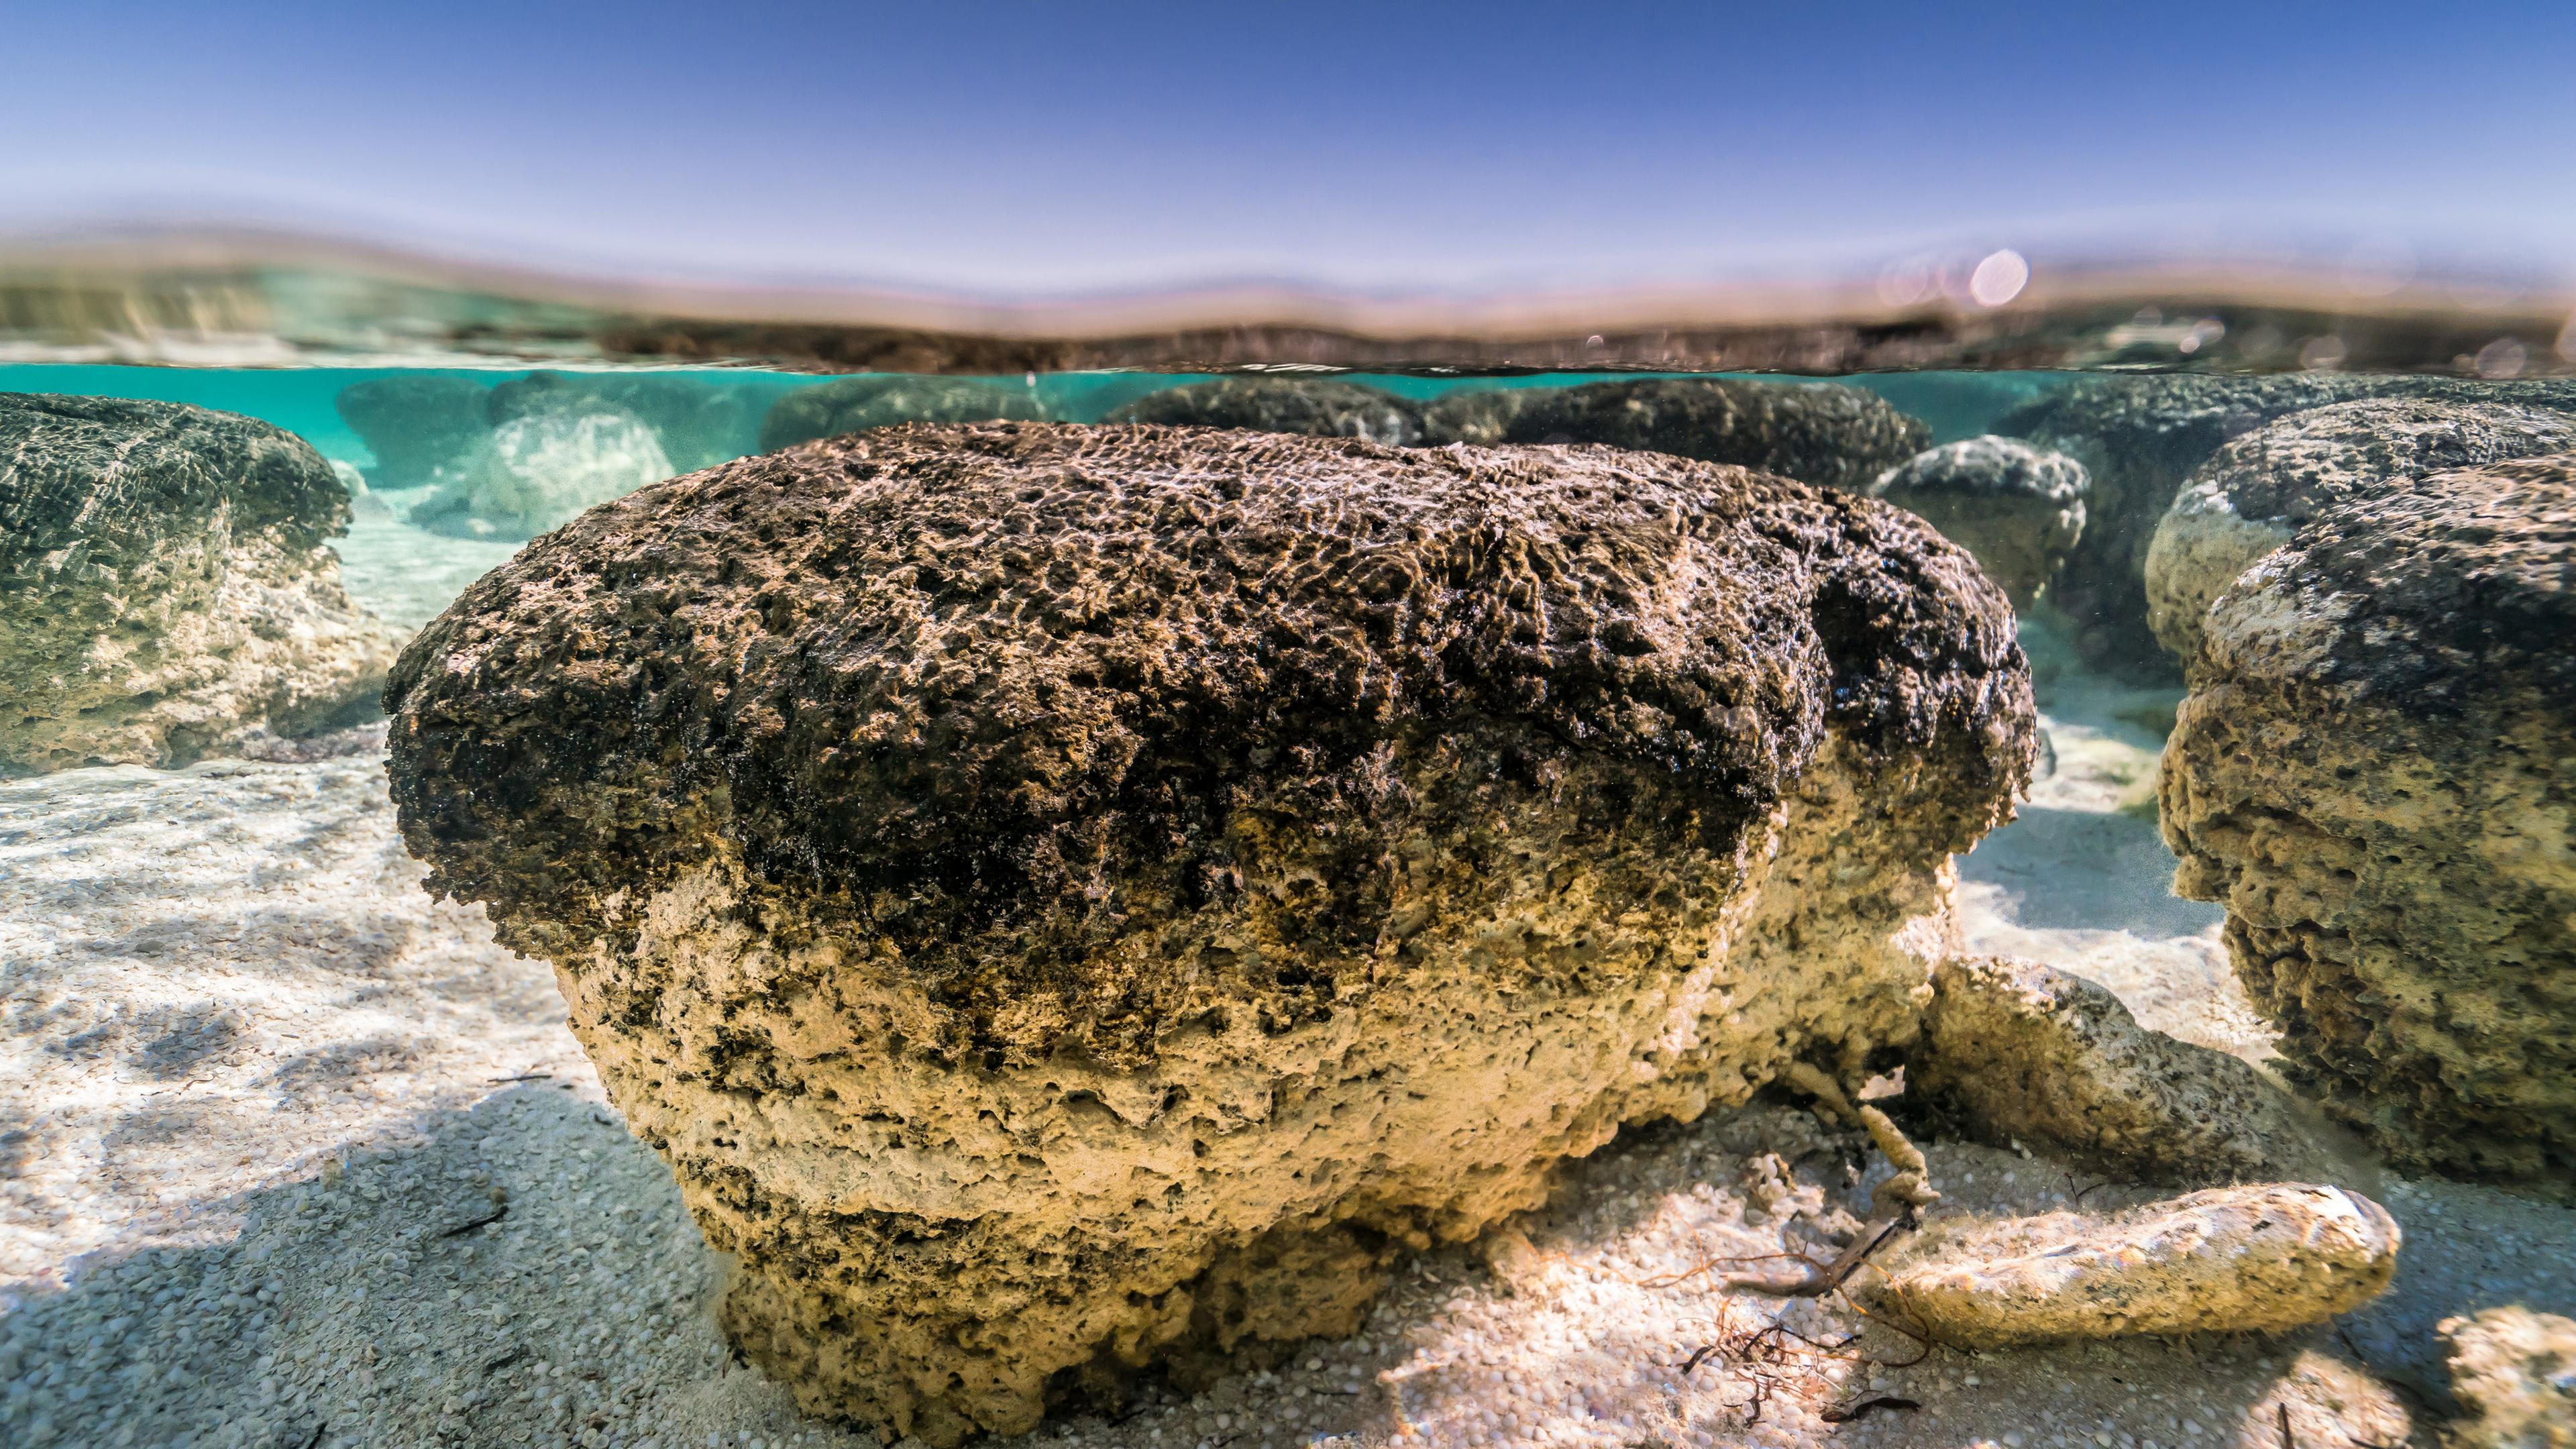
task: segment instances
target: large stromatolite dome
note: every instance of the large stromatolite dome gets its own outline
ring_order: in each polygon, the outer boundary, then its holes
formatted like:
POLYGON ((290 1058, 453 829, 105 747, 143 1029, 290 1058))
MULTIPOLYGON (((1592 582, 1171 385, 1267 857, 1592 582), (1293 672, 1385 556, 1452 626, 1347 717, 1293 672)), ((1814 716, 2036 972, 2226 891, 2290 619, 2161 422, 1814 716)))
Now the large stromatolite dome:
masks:
POLYGON ((1048 1400, 1157 1359, 1179 1370, 1245 1344, 1352 1331, 1401 1247, 1463 1237, 1541 1198, 1549 1167, 1635 1121, 1739 1101, 1797 1057, 1845 1069, 1910 1038, 1946 917, 1948 861, 2006 814, 2035 748, 2035 718, 2008 607, 1966 555, 1899 510, 1738 469, 1602 449, 1397 450, 1357 440, 1151 427, 1004 425, 880 429, 667 482, 591 512, 479 582, 408 651, 392 684, 394 797, 435 890, 487 902, 503 941, 556 962, 577 1029, 635 1130, 668 1154, 708 1236, 743 1266, 727 1325, 810 1406, 938 1440, 1032 1427, 1048 1400))
POLYGON ((650 428, 670 467, 661 476, 700 469, 754 452, 762 409, 759 397, 739 383, 706 376, 647 372, 537 372, 496 385, 487 395, 486 410, 494 429, 539 414, 593 415, 603 413, 632 415, 650 428))
POLYGON ((2161 774, 2164 833, 2182 859, 2177 891, 2226 904, 2230 953, 2255 1003, 2283 1027, 2282 1051, 2339 1112, 2374 1133, 2400 1165, 2576 1190, 2576 829, 2576 464, 2564 454, 2433 475, 2410 489, 2372 490, 2320 515, 2234 582, 2203 618, 2204 640, 2161 774))
POLYGON ((464 537, 526 539, 561 525, 580 512, 677 472, 663 449, 656 430, 632 413, 595 403, 581 409, 529 411, 497 427, 458 477, 411 511, 410 522, 430 530, 464 537))
POLYGON ((1105 421, 1202 426, 1364 438, 1392 446, 1412 446, 1424 440, 1420 409, 1410 401, 1378 389, 1333 379, 1241 377, 1169 388, 1109 411, 1105 421))
POLYGON ((2167 650, 2187 660, 2199 647, 2201 616, 2246 567, 2290 540, 2299 524, 2370 489, 2401 487, 2429 474, 2576 448, 2576 415, 2517 404, 2384 398, 2360 400, 2294 413, 2229 442, 2187 480, 2157 525, 2143 560, 2150 627, 2167 650))
POLYGON ((255 419, 178 404, 36 394, 0 394, 0 774, 99 763, 183 764, 251 734, 298 734, 370 712, 398 641, 345 595, 327 539, 347 529, 350 496, 329 465, 303 440, 255 419))
MULTIPOLYGON (((1657 378, 1601 382, 1563 389, 1536 390, 1525 400, 1484 405, 1509 411, 1499 440, 1514 443, 1598 443, 1754 468, 1811 483, 1856 491, 1927 446, 1929 430, 1871 393, 1840 385, 1762 382, 1712 378, 1657 378)), ((1453 417, 1450 427, 1472 426, 1453 417)))

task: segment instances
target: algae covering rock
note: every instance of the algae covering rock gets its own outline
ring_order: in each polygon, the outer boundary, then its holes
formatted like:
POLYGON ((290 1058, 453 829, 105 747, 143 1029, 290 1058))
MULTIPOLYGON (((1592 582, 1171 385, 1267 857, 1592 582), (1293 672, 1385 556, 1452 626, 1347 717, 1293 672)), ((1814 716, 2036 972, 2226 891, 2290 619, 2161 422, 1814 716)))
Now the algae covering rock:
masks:
POLYGON ((556 962, 578 1032, 635 1130, 669 1156, 700 1224, 743 1270, 724 1317, 737 1342, 814 1408, 936 1441, 1031 1428, 1052 1400, 1090 1396, 1155 1362, 1187 1379, 1230 1351, 1355 1330, 1397 1251, 1475 1233, 1542 1200, 1550 1168, 1635 1122, 1740 1101, 1799 1058, 1846 1069, 1913 1036, 1928 962, 1947 943, 1948 859, 2005 816, 2035 752, 2035 716, 2008 605, 1964 553, 1894 508, 1728 467, 1599 449, 1396 450, 1354 439, 1145 427, 1004 424, 868 431, 660 484, 585 515, 480 581, 407 652, 394 681, 393 786, 407 840, 440 892, 485 902, 505 943, 556 962))
POLYGON ((1989 1141, 2045 1145, 2123 1180, 2181 1185, 2312 1176, 2331 1165, 2275 1088, 2241 1060, 2140 1027, 2116 995, 2100 985, 2037 963, 1991 958, 1954 958, 1936 967, 1923 1041, 1909 1073, 1909 1088, 1946 1101, 1989 1141))
POLYGON ((2445 1441, 2459 1449, 2576 1449, 2576 1320, 2510 1305, 2442 1321, 2440 1332, 2449 1345, 2453 1393, 2465 1412, 2449 1429, 2445 1441))
POLYGON ((0 394, 0 730, 0 773, 38 772, 95 763, 183 764, 252 736, 303 734, 369 716, 399 641, 344 594, 327 540, 347 528, 351 498, 331 467, 303 440, 258 420, 184 405, 70 396, 0 394))
POLYGON ((2401 1167, 2529 1183, 2564 1196, 2576 1187, 2576 798, 2576 454, 2433 475, 2407 491, 2371 492, 2321 515, 2235 581, 2204 618, 2204 644, 2163 763, 2160 806, 2181 895, 2224 903, 2230 955, 2255 1005, 2282 1028, 2282 1053, 2335 1111, 2372 1133, 2401 1167))
POLYGON ((775 402, 764 417, 758 433, 758 448, 765 453, 815 439, 908 422, 957 423, 996 420, 1039 420, 1047 415, 1040 398, 1031 387, 970 378, 870 373, 798 389, 775 402))
POLYGON ((1930 440, 1927 428, 1870 393, 1839 385, 1774 383, 1710 378, 1655 378, 1543 390, 1514 408, 1501 440, 1516 443, 1595 443, 1751 467, 1815 484, 1860 491, 1884 471, 1921 451, 1930 440))
POLYGON ((1949 1232, 1928 1261, 1894 1271, 1887 1291, 1941 1344, 1978 1349, 2063 1339, 2205 1332, 2278 1331, 2320 1322, 2359 1306, 2385 1289, 2394 1274, 2402 1234, 2379 1204, 2331 1185, 2269 1184, 2212 1189, 2118 1214, 2062 1213, 1969 1226, 1949 1232))
POLYGON ((1924 517, 1947 537, 1969 549, 2019 608, 2029 607, 2082 536, 2089 479, 2080 462, 2014 439, 1989 434, 1933 448, 1878 476, 1870 493, 1924 517))
POLYGON ((447 483, 462 475, 492 431, 488 408, 491 386, 473 378, 430 375, 403 375, 363 381, 342 390, 336 397, 336 409, 375 456, 367 478, 373 488, 401 490, 447 483))
POLYGON ((1333 379, 1257 377, 1234 377, 1166 389, 1110 411, 1103 421, 1215 427, 1363 438, 1391 446, 1413 446, 1423 441, 1423 422, 1417 404, 1382 390, 1333 379))
POLYGON ((2561 380, 2494 382, 2435 377, 2304 373, 2263 376, 2176 374, 2087 378, 2008 413, 1995 429, 2074 456, 2090 475, 2086 530, 2063 569, 2051 601, 2078 625, 2078 649, 2095 663, 2146 673, 2169 674, 2173 665, 2152 631, 2146 591, 2146 555, 2161 520, 2189 475, 2228 442, 2289 414, 2369 397, 2510 403, 2563 410, 2576 408, 2576 384, 2561 380))
POLYGON ((595 407, 590 411, 539 410, 499 426, 464 474, 411 512, 410 521, 423 528, 464 537, 525 539, 559 526, 582 511, 676 472, 653 429, 629 412, 595 407))
POLYGON ((486 412, 495 429, 537 414, 623 413, 638 418, 651 429, 673 473, 693 471, 755 452, 761 411, 759 400, 739 384, 716 376, 644 372, 538 372, 497 385, 487 395, 486 412))
POLYGON ((2155 528, 2144 561, 2150 627, 2167 650, 2187 660, 2199 647, 2201 617, 2238 575, 2271 550, 2289 542, 2296 528, 2314 516, 2367 490, 2406 486, 2431 473, 2576 448, 2576 416, 2522 405, 2407 399, 2370 399, 2297 412, 2229 442, 2188 479, 2155 528))

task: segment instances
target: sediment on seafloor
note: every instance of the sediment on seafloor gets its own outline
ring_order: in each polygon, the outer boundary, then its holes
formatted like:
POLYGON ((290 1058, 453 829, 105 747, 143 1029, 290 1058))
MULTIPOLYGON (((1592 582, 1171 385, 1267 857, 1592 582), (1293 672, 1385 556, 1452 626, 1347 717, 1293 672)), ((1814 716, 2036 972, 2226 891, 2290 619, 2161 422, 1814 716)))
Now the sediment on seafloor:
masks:
POLYGON ((2036 745, 2027 676, 2005 601, 1965 554, 1894 508, 1732 468, 1606 449, 1397 450, 1355 440, 1149 428, 1006 424, 880 429, 667 482, 591 512, 478 583, 408 651, 393 683, 395 800, 435 890, 485 902, 505 943, 555 962, 580 1036, 636 1131, 669 1155, 700 1225, 742 1268, 726 1317, 736 1341, 817 1409, 946 1443, 979 1429, 1014 1432, 1151 1364, 1188 1378, 1226 1353, 1354 1328, 1402 1248, 1461 1238, 1541 1199, 1551 1167, 1635 1122, 1740 1101, 1795 1060, 1848 1072, 1911 1038, 1931 956, 1945 949, 1949 858, 2006 815, 2036 745))
POLYGON ((367 717, 398 643, 392 631, 347 598, 327 540, 347 529, 351 495, 329 465, 304 441, 259 420, 179 404, 31 394, 0 394, 0 718, 0 775, 112 763, 177 766, 252 738, 310 733, 367 717))
POLYGON ((2166 838, 2181 857, 2177 892, 2227 906, 2226 941, 2252 1001, 2281 1027, 2283 1056, 2332 1109, 2373 1134, 2399 1167, 2510 1182, 2562 1196, 2576 1194, 2576 877, 2569 864, 2569 803, 2576 795, 2576 589, 2576 454, 2435 474, 2411 489, 2369 491, 2309 521, 2291 543, 2245 572, 2208 611, 2192 687, 2165 755, 2160 801, 2166 838))

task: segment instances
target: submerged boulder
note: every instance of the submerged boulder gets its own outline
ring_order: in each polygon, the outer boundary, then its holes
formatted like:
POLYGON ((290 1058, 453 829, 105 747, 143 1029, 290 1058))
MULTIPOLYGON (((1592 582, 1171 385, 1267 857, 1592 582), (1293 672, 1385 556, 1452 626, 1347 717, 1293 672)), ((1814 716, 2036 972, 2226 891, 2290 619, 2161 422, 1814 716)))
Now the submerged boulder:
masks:
POLYGON ((1390 446, 1412 446, 1423 442, 1422 418, 1417 403, 1380 390, 1332 378, 1236 377, 1166 389, 1114 409, 1104 416, 1105 422, 1183 425, 1362 438, 1390 446))
POLYGON ((1632 1123, 1740 1101, 1802 1057, 1845 1068, 1909 1038, 1948 907, 1948 858, 2006 816, 2036 749, 2035 713, 2009 607, 1968 556, 1898 509, 1724 466, 1598 449, 1396 450, 1358 440, 1147 427, 1002 424, 873 430, 667 482, 588 513, 477 583, 408 650, 392 684, 394 799, 435 892, 485 902, 502 941, 556 962, 576 1029, 634 1130, 670 1157, 696 1219, 742 1269, 724 1316, 734 1340, 815 1408, 937 1441, 1031 1428, 1053 1398, 1088 1396, 1155 1361, 1186 1378, 1238 1348, 1354 1331, 1399 1250, 1460 1239, 1542 1200, 1551 1167, 1632 1123))
POLYGON ((649 425, 673 472, 694 471, 755 452, 761 412, 759 400, 737 383, 720 377, 649 372, 538 372, 497 385, 487 394, 487 415, 495 429, 537 414, 625 413, 649 425))
POLYGON ((2163 831, 2180 858, 2177 892, 2226 905, 2226 943, 2254 1004, 2283 1029, 2281 1052, 2332 1109, 2374 1134, 2398 1165, 2576 1192, 2576 789, 2576 453, 2433 475, 2411 489, 2370 491, 2320 515, 2237 579, 2204 616, 2204 642, 2161 769, 2163 831))
POLYGON ((107 763, 177 766, 256 735, 297 735, 368 716, 398 643, 386 626, 348 600, 327 540, 347 529, 351 497, 331 466, 302 439, 250 418, 172 403, 0 393, 0 774, 107 763))
POLYGON ((2097 984, 2037 963, 1994 958, 1955 958, 1937 966, 1922 1042, 1908 1073, 1908 1090, 1942 1101, 1988 1142, 2045 1145, 2091 1169, 2131 1181, 2186 1185, 2324 1176, 2334 1165, 2297 1120, 2283 1094, 2240 1059, 2141 1027, 2115 993, 2097 984))
POLYGON ((2013 439, 1988 434, 1932 448, 1877 477, 1869 492, 1919 515, 1971 552, 2005 590, 2018 609, 2029 607, 2082 536, 2089 479, 2082 465, 2071 458, 2013 439))
POLYGON ((1444 395, 1422 407, 1423 443, 1436 447, 1459 442, 1485 447, 1505 442, 1513 421, 1536 400, 1545 396, 1547 389, 1532 387, 1461 389, 1444 395))
POLYGON ((1515 405, 1501 440, 1514 443, 1595 443, 1755 468, 1815 484, 1860 491, 1882 472, 1921 451, 1929 440, 1928 430, 1871 393, 1840 385, 1776 383, 1713 378, 1651 378, 1602 382, 1561 389, 1526 389, 1536 395, 1515 405))
POLYGON ((2576 415, 2512 404, 2388 398, 2362 400, 2293 413, 2227 443, 2188 479, 2157 525, 2143 560, 2150 626, 2167 651, 2187 660, 2199 647, 2201 618, 2215 599, 2253 562, 2289 541, 2296 528, 2319 513, 2369 490, 2405 486, 2431 473, 2576 448, 2576 415))
POLYGON ((596 408, 590 411, 537 411, 498 427, 464 474, 411 512, 410 522, 433 531, 474 538, 525 539, 559 526, 584 510, 675 473, 653 429, 629 412, 596 408))
POLYGON ((999 420, 1038 420, 1047 414, 1034 389, 972 378, 867 373, 798 389, 775 401, 762 420, 757 440, 760 451, 771 452, 810 440, 909 422, 960 423, 999 420))
POLYGON ((487 407, 492 388, 473 378, 430 375, 403 375, 360 382, 342 390, 335 399, 336 410, 374 454, 375 466, 366 471, 372 488, 402 490, 452 482, 474 458, 491 431, 487 407))
POLYGON ((2182 374, 2089 377, 2006 414, 1995 429, 2076 457, 2090 475, 2086 528, 2062 572, 2051 601, 2077 625, 2076 645, 2093 662, 2142 673, 2170 675, 2174 663, 2154 637, 2146 594, 2146 555, 2160 521, 2189 475, 2228 442, 2289 414, 2368 397, 2505 402, 2561 409, 2576 408, 2576 382, 2494 382, 2438 377, 2303 373, 2260 376, 2182 374))
POLYGON ((1924 1246, 1930 1261, 1894 1271, 1888 1291, 1938 1342, 1971 1350, 2054 1340, 2210 1332, 2280 1331, 2329 1320, 2384 1292, 2394 1274, 2403 1235, 2387 1211, 2367 1198, 2332 1186, 2286 1183, 2212 1189, 2117 1214, 2064 1213, 1946 1227, 1924 1246))

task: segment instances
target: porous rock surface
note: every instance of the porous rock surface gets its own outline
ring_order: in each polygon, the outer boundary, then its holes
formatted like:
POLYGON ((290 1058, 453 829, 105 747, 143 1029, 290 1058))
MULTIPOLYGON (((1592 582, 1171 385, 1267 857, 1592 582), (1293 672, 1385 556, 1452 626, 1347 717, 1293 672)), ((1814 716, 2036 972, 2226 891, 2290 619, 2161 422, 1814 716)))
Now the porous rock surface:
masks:
POLYGON ((1998 1145, 2039 1144, 2120 1180, 2189 1185, 2316 1176, 2331 1164, 2275 1088, 2241 1059, 2140 1027, 2116 995, 2100 985, 2034 962, 1957 956, 1937 965, 1922 1041, 1909 1068, 1908 1087, 1944 1101, 1980 1135, 1998 1145))
POLYGON ((489 400, 492 389, 486 382, 464 377, 408 374, 362 381, 341 390, 334 407, 372 452, 376 462, 367 472, 372 488, 400 490, 446 483, 460 476, 490 434, 489 400))
POLYGON ((1415 446, 1424 440, 1421 414, 1415 403, 1382 390, 1335 379, 1250 376, 1186 385, 1157 392, 1109 411, 1105 422, 1203 426, 1363 438, 1390 446, 1415 446))
POLYGON ((1550 389, 1531 387, 1507 388, 1462 388, 1445 394, 1422 407, 1423 442, 1436 447, 1459 442, 1488 447, 1507 441, 1512 422, 1535 401, 1543 398, 1550 389))
POLYGON ((574 372, 540 371, 496 385, 486 396, 486 412, 495 429, 540 413, 625 413, 649 425, 673 472, 693 471, 755 452, 761 411, 754 396, 738 385, 716 377, 650 372, 574 372))
POLYGON ((2576 648, 2576 455, 2563 454, 2435 475, 2404 491, 2369 492, 2318 517, 2237 579, 2205 616, 2203 646, 2164 761, 2160 794, 2164 834, 2181 859, 2176 891, 2227 906, 2226 943, 2253 1003, 2282 1028, 2282 1053, 2335 1110, 2372 1133, 2401 1167, 2524 1182, 2565 1195, 2576 1183, 2576 648))
POLYGON ((535 410, 497 427, 463 474, 413 510, 409 521, 425 529, 465 537, 523 540, 561 525, 583 510, 675 473, 654 429, 630 412, 594 405, 586 410, 535 410))
POLYGON ((2413 375, 2369 375, 2311 372, 2256 376, 2189 374, 2123 375, 2087 378, 2014 409, 1995 429, 2070 454, 2086 467, 2091 480, 2086 531, 2068 560, 2051 600, 2079 626, 2078 649, 2096 664, 2169 677, 2174 665, 2151 631, 2145 587, 2146 555, 2159 522, 2188 477, 2227 442, 2292 413, 2368 397, 2511 403, 2562 410, 2576 409, 2576 384, 2566 380, 2496 381, 2413 375))
POLYGON ((1945 535, 1968 549, 2005 590, 2018 609, 2030 606, 2082 535, 2089 479, 2082 465, 2070 457, 1997 435, 1985 435, 1934 447, 1877 477, 1870 493, 1924 517, 1945 535))
POLYGON ((2116 1214, 2061 1213, 1954 1227, 1924 1245, 1929 1260, 1894 1271, 1888 1291, 1939 1343, 1977 1349, 2061 1339, 2203 1332, 2279 1331, 2316 1323, 2360 1306, 2390 1285, 2402 1241, 2398 1225, 2378 1203, 2335 1186, 2281 1183, 2212 1189, 2116 1214))
POLYGON ((0 394, 0 773, 34 773, 88 764, 180 765, 251 736, 308 734, 368 715, 399 643, 386 626, 348 599, 326 540, 347 529, 351 497, 329 465, 303 440, 255 419, 178 404, 35 394, 0 394))
POLYGON ((2457 1449, 2576 1449, 2576 1321, 2515 1305, 2443 1320, 2439 1331, 2450 1346, 2451 1388, 2465 1413, 2448 1428, 2445 1442, 2457 1449))
POLYGON ((1032 389, 972 378, 894 374, 861 374, 794 390, 771 405, 760 425, 757 443, 762 452, 776 451, 805 441, 907 422, 960 423, 994 420, 1038 420, 1046 415, 1040 399, 1032 389))
POLYGON ((2253 562, 2289 541, 2299 524, 2367 490, 2406 486, 2432 473, 2576 448, 2576 415, 2516 404, 2381 398, 2342 403, 2291 414, 2227 443, 2187 480, 2157 525, 2143 561, 2150 626, 2165 649, 2186 660, 2199 648, 2201 618, 2215 599, 2253 562))
POLYGON ((478 583, 408 651, 392 683, 394 799, 433 890, 486 902, 503 942, 556 962, 577 1030, 635 1129, 669 1156, 701 1225, 743 1264, 726 1323, 809 1406, 937 1441, 1033 1426, 1045 1406, 1157 1360, 1187 1376, 1217 1353, 1352 1330, 1401 1247, 1463 1238, 1541 1199, 1551 1165, 1638 1121, 1739 1101, 1800 1056, 1845 1068, 1912 1036, 1929 953, 1944 947, 1950 856, 2006 815, 2036 745, 2027 676, 2006 604, 1966 555, 1896 509, 1735 469, 1603 450, 1393 450, 1358 440, 1154 428, 1010 424, 866 432, 664 483, 586 515, 478 583))
POLYGON ((1872 394, 1841 385, 1776 383, 1715 378, 1656 378, 1600 382, 1562 389, 1539 390, 1512 411, 1500 440, 1513 443, 1596 443, 1749 467, 1824 486, 1860 491, 1881 473, 1921 451, 1930 440, 1927 428, 1872 394))

